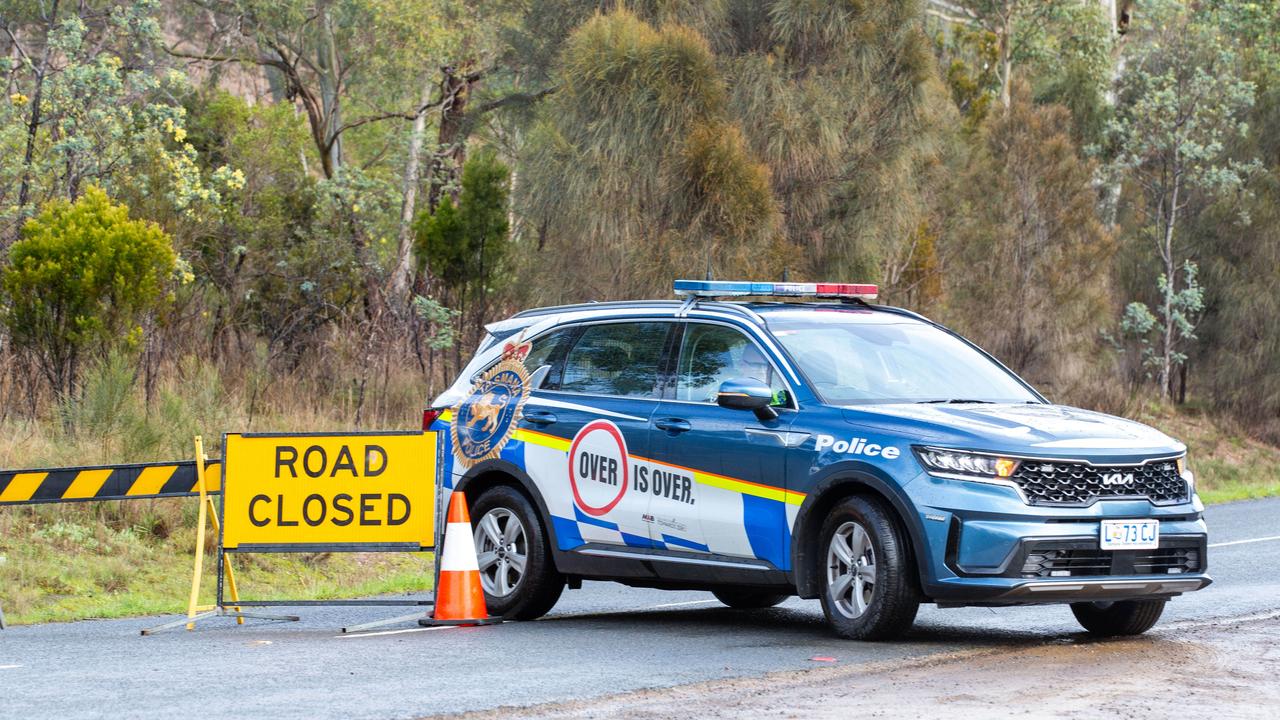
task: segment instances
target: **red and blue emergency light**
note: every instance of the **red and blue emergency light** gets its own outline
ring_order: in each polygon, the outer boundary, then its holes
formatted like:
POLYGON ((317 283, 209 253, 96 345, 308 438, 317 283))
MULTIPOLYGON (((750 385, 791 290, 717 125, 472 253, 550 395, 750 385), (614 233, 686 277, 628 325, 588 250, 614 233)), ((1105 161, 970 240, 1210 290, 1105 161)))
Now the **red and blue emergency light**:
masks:
POLYGON ((878 295, 877 285, 848 283, 795 283, 789 282, 775 283, 767 282, 675 280, 674 291, 677 296, 712 297, 740 296, 796 297, 844 298, 874 300, 878 295))

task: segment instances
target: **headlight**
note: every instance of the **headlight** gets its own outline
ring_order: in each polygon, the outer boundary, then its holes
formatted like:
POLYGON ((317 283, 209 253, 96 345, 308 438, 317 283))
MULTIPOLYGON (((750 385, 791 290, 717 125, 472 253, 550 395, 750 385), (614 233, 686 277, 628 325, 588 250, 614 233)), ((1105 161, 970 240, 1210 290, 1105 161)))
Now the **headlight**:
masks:
POLYGON ((1195 480, 1194 473, 1188 468, 1186 455, 1176 459, 1176 463, 1179 474, 1188 484, 1189 488, 1193 491, 1195 490, 1195 480))
POLYGON ((931 448, 917 448, 916 452, 922 463, 930 470, 934 471, 984 477, 1009 478, 1016 470, 1020 462, 1015 459, 983 454, 931 448))

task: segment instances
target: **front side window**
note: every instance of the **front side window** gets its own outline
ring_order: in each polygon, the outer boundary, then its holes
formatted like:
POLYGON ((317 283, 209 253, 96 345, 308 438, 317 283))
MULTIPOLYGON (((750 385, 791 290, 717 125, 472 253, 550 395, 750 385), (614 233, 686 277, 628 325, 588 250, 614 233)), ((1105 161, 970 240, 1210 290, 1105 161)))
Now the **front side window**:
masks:
POLYGON ((774 392, 774 405, 784 405, 788 403, 785 386, 759 348, 744 334, 730 327, 711 324, 691 324, 686 327, 681 344, 681 352, 677 371, 676 400, 715 403, 721 382, 732 379, 753 379, 769 386, 774 392))
POLYGON ((627 397, 654 398, 658 396, 659 366, 670 323, 639 322, 635 323, 611 323, 588 326, 565 357, 563 379, 558 389, 569 392, 627 397))
POLYGON ((870 310, 825 310, 819 311, 791 311, 771 313, 767 321, 770 331, 785 347, 825 403, 842 405, 970 401, 1000 403, 1037 403, 1041 401, 1010 373, 962 340, 932 325, 906 318, 869 318, 870 310))

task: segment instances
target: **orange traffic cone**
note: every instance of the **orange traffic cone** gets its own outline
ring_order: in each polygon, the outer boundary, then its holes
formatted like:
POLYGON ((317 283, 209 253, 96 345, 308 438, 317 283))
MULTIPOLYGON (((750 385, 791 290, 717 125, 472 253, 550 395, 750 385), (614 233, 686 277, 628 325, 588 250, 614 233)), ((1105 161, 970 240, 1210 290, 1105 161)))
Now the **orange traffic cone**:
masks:
POLYGON ((432 618, 420 618, 419 623, 424 626, 443 625, 474 625, 500 622, 502 618, 490 617, 487 610, 480 575, 475 544, 464 494, 456 490, 451 496, 442 553, 439 557, 439 577, 432 618))

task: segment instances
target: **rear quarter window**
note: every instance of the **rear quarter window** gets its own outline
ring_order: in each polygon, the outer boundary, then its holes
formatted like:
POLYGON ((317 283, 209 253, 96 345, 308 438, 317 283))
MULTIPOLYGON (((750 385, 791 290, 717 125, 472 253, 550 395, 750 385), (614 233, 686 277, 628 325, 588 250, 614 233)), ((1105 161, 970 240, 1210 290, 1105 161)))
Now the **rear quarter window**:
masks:
POLYGON ((658 398, 659 367, 670 323, 638 322, 634 323, 610 323, 587 326, 565 357, 562 380, 558 389, 568 392, 625 397, 658 398))

